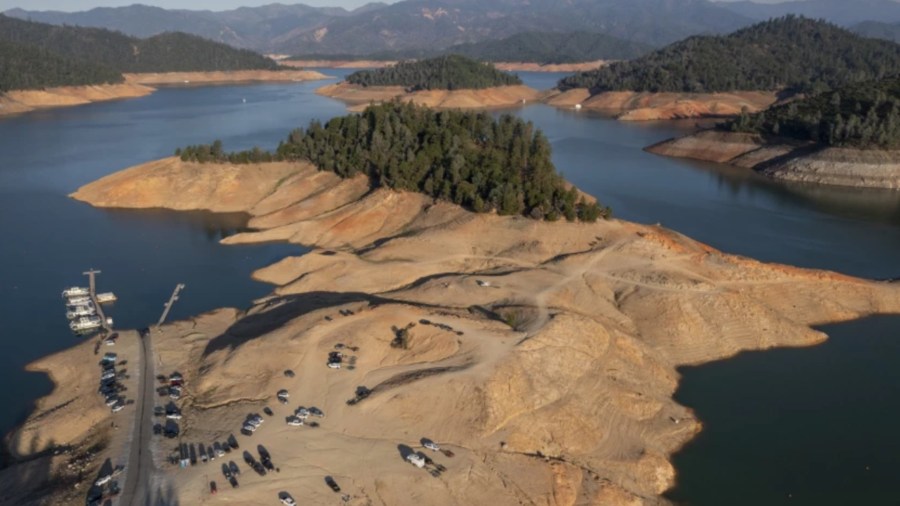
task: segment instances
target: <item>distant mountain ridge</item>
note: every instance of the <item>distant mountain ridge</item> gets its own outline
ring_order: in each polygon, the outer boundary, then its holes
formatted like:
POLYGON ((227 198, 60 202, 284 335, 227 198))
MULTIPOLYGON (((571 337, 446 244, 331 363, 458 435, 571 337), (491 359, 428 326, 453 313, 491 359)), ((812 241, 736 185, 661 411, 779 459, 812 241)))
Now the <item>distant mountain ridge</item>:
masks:
POLYGON ((848 27, 866 21, 876 21, 890 23, 900 22, 900 3, 894 0, 796 0, 780 3, 772 3, 764 4, 745 0, 737 2, 721 2, 719 5, 740 15, 756 20, 763 20, 791 14, 801 15, 812 19, 823 19, 842 26, 848 27))
POLYGON ((862 36, 887 40, 900 43, 900 22, 894 23, 888 23, 873 21, 866 21, 851 27, 854 32, 862 36))
POLYGON ((6 12, 11 16, 56 24, 102 27, 144 37, 167 31, 183 31, 235 46, 288 54, 349 54, 362 56, 385 51, 420 50, 440 50, 454 45, 508 37, 523 32, 593 32, 658 46, 698 33, 725 33, 753 23, 751 19, 706 0, 405 0, 390 5, 369 4, 350 12, 343 9, 277 4, 219 12, 203 11, 168 10, 140 5, 115 8, 101 8, 75 13, 26 11, 17 9, 6 12))
MULTIPOLYGON (((163 33, 176 31, 193 34, 211 40, 228 44, 235 47, 263 50, 271 49, 280 39, 291 37, 300 31, 322 25, 331 19, 351 14, 343 8, 319 8, 301 4, 290 5, 274 4, 250 8, 246 7, 220 12, 184 10, 171 10, 139 4, 125 7, 102 7, 80 12, 10 10, 5 12, 7 16, 39 22, 111 29, 136 37, 145 38, 163 33)), ((381 8, 385 4, 370 4, 361 8, 363 13, 381 8)))

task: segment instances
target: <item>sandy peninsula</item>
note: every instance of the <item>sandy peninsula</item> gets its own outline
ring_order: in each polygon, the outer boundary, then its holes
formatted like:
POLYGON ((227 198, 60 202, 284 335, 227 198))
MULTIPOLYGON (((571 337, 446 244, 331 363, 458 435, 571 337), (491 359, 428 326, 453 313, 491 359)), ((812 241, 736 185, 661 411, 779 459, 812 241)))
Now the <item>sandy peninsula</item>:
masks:
MULTIPOLYGON (((676 481, 669 457, 703 428, 690 411, 671 399, 679 380, 676 367, 726 358, 743 350, 815 345, 828 337, 809 326, 900 310, 900 286, 755 261, 725 254, 664 228, 611 220, 593 224, 540 222, 523 218, 478 214, 416 194, 370 189, 366 178, 343 180, 305 164, 199 165, 170 158, 135 167, 80 188, 72 197, 100 207, 169 207, 175 209, 244 210, 256 231, 227 238, 229 245, 281 240, 314 247, 309 254, 284 259, 254 274, 275 287, 273 294, 244 310, 223 309, 169 325, 153 336, 157 369, 182 371, 189 393, 183 400, 182 442, 211 444, 235 433, 243 450, 268 449, 279 472, 258 476, 236 455, 228 456, 242 468, 237 490, 226 485, 217 462, 180 470, 165 461, 175 445, 155 438, 152 450, 169 494, 182 505, 211 502, 207 480, 219 481, 217 500, 249 505, 272 502, 282 490, 312 505, 336 500, 323 477, 333 476, 352 505, 588 504, 647 505, 666 503, 660 495, 676 481), (298 406, 319 407, 325 414, 316 427, 284 424, 298 406), (268 406, 274 413, 251 438, 237 433, 245 417, 268 406), (412 451, 423 452, 446 470, 433 477, 402 459, 412 451), (326 368, 329 352, 345 353, 342 369, 326 368), (430 438, 454 456, 422 449, 421 438, 430 438), (290 391, 289 403, 282 405, 275 397, 280 388, 290 391), (369 394, 351 405, 359 390, 369 394)), ((91 434, 96 421, 71 415, 85 406, 66 402, 77 395, 70 385, 95 383, 90 366, 81 378, 74 369, 13 437, 15 441, 39 441, 42 449, 55 434, 91 434)), ((42 361, 46 367, 72 360, 86 350, 76 348, 42 361)))
POLYGON ((691 93, 657 93, 624 91, 620 92, 608 92, 592 95, 588 89, 579 88, 551 95, 545 100, 548 104, 556 107, 568 109, 578 108, 615 117, 624 121, 642 121, 696 118, 714 118, 738 115, 745 107, 749 113, 764 110, 778 101, 778 94, 771 92, 742 92, 699 94, 691 93))
POLYGON ((47 88, 42 90, 17 90, 0 94, 0 117, 24 113, 40 109, 74 106, 92 103, 142 97, 153 93, 159 85, 203 85, 266 82, 287 82, 326 79, 326 75, 313 71, 288 70, 290 71, 243 71, 221 72, 186 72, 164 73, 124 74, 125 82, 120 84, 47 88))
POLYGON ((378 103, 396 99, 439 109, 484 109, 513 107, 539 100, 543 94, 525 85, 504 86, 482 89, 438 90, 426 90, 410 92, 401 86, 372 86, 366 87, 342 82, 324 86, 316 90, 317 94, 346 102, 350 111, 360 111, 372 103, 378 103))
POLYGON ((728 164, 753 170, 774 179, 832 185, 872 188, 900 189, 900 152, 896 151, 851 149, 819 146, 808 142, 800 142, 783 138, 765 139, 757 135, 707 130, 685 137, 668 140, 647 148, 649 152, 666 156, 685 158, 728 164))

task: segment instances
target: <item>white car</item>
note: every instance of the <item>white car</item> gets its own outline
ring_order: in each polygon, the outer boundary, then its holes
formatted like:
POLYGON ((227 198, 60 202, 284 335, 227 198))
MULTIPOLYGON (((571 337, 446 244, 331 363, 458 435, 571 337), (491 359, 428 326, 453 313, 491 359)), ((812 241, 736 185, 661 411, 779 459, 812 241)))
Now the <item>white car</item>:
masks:
POLYGON ((308 409, 301 407, 296 410, 295 415, 297 418, 304 419, 308 418, 308 417, 310 413, 308 409))
POLYGON ((167 413, 166 416, 167 419, 178 420, 182 418, 181 414, 177 412, 173 412, 171 413, 167 413))
POLYGON ((255 428, 257 428, 264 422, 260 419, 256 418, 252 418, 247 420, 247 424, 251 425, 255 428))
POLYGON ((341 369, 341 363, 339 362, 330 362, 326 365, 330 368, 335 369, 341 369))
POLYGON ((286 506, 296 506, 296 502, 293 498, 289 496, 284 496, 286 497, 281 498, 281 503, 285 505, 286 506))
POLYGON ((107 371, 109 372, 104 372, 101 376, 101 380, 105 380, 115 378, 116 376, 116 372, 114 371, 107 371))
POLYGON ((295 416, 294 416, 287 418, 287 424, 291 426, 300 426, 304 425, 304 421, 299 418, 295 416))
POLYGON ((114 413, 120 411, 125 408, 124 407, 124 403, 118 402, 111 407, 111 411, 114 413))
POLYGON ((245 423, 242 429, 250 432, 254 432, 257 430, 257 426, 255 426, 249 423, 245 423))
POLYGON ((95 485, 98 486, 102 486, 111 481, 112 479, 112 475, 106 475, 99 478, 95 481, 95 485))
POLYGON ((424 447, 433 451, 440 451, 440 448, 438 444, 431 441, 428 441, 423 444, 424 447))

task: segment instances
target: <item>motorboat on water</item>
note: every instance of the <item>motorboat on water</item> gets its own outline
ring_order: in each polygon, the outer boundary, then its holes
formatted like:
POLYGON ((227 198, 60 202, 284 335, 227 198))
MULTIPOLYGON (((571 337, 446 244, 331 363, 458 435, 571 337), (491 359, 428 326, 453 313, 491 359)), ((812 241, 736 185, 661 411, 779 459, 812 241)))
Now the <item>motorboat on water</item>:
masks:
POLYGON ((94 315, 92 316, 83 316, 73 320, 69 324, 71 330, 75 332, 91 330, 96 329, 102 326, 102 319, 98 316, 94 315))
POLYGON ((76 296, 68 298, 67 305, 73 306, 86 305, 93 302, 89 296, 85 295, 86 296, 76 296))
POLYGON ((70 287, 62 290, 62 297, 67 298, 81 296, 89 296, 90 293, 88 288, 82 287, 70 287))
POLYGON ((87 305, 70 306, 66 313, 67 318, 71 320, 79 317, 86 316, 91 316, 96 314, 96 310, 93 304, 85 304, 87 305))

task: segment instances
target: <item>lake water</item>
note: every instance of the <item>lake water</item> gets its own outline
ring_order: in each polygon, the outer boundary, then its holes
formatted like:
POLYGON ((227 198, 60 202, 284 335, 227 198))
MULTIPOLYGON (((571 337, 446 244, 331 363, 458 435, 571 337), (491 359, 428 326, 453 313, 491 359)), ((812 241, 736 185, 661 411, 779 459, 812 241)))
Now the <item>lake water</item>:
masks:
MULTIPOLYGON (((120 327, 141 327, 156 321, 173 287, 181 281, 188 286, 170 314, 175 320, 223 306, 243 307, 272 288, 248 279, 253 270, 304 249, 288 245, 224 247, 217 240, 243 227, 243 217, 156 211, 98 210, 66 198, 78 186, 125 167, 171 154, 176 147, 222 139, 228 149, 275 146, 292 128, 345 113, 344 105, 312 94, 321 82, 197 88, 168 88, 141 99, 46 111, 0 121, 0 142, 4 155, 0 170, 0 291, 5 294, 0 310, 5 332, 0 342, 0 376, 10 388, 0 389, 0 429, 5 431, 27 414, 31 402, 50 388, 45 376, 23 372, 24 364, 77 342, 67 329, 59 292, 65 286, 83 283, 82 270, 100 268, 99 289, 115 291, 120 299, 110 312, 120 327)), ((677 399, 696 410, 708 429, 676 459, 680 483, 672 498, 692 504, 777 504, 795 489, 791 504, 822 504, 860 487, 870 487, 872 501, 887 501, 892 478, 900 469, 892 459, 890 416, 900 404, 900 378, 887 372, 900 358, 900 348, 891 341, 900 330, 900 318, 882 318, 827 329, 837 337, 820 348, 745 354, 735 359, 686 370, 677 399), (841 434, 850 414, 869 423, 856 439, 841 434), (862 444, 882 458, 846 459, 862 444), (849 472, 863 460, 871 460, 879 470, 860 475, 849 472), (791 408, 790 400, 823 400, 824 405, 791 408), (786 429, 814 426, 805 439, 786 429), (754 409, 735 400, 755 398, 754 409), (860 396, 860 391, 876 391, 880 394, 860 396), (815 496, 807 490, 832 491, 815 496), (759 409, 761 418, 745 416, 759 409)), ((633 221, 662 224, 728 252, 761 259, 876 278, 900 277, 900 192, 863 191, 777 184, 740 170, 663 158, 643 152, 642 147, 684 133, 690 124, 629 124, 538 105, 512 111, 542 127, 554 146, 554 160, 568 179, 612 207, 616 216, 633 221)), ((527 83, 540 88, 550 87, 559 75, 522 74, 527 83)), ((324 71, 335 76, 347 71, 324 71)))

